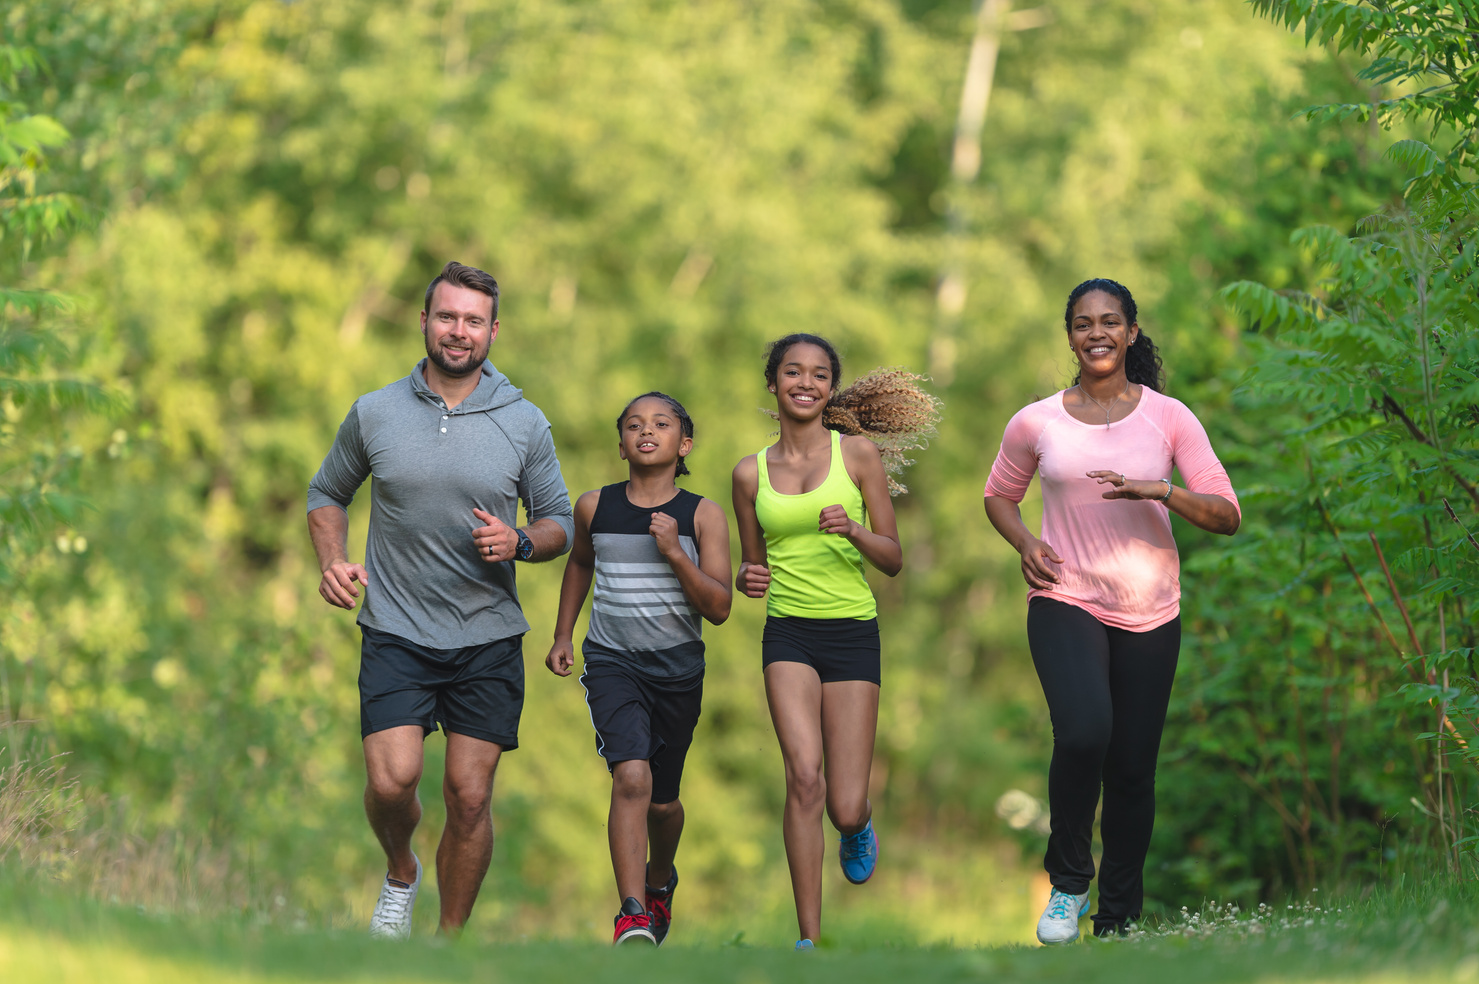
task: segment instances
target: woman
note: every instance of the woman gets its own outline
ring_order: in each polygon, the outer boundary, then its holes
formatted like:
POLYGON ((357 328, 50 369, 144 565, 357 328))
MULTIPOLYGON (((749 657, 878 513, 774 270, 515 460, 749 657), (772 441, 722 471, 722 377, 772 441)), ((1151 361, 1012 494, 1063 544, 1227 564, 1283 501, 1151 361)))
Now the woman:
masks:
POLYGON ((918 389, 915 376, 898 370, 879 370, 836 393, 841 361, 830 343, 815 335, 793 334, 776 341, 769 350, 764 377, 776 398, 780 435, 774 446, 743 459, 733 471, 733 500, 743 551, 735 586, 750 598, 768 597, 762 652, 767 698, 785 763, 786 793, 783 832, 800 930, 796 950, 811 950, 820 931, 823 806, 842 836, 839 856, 844 876, 855 885, 873 875, 878 851, 867 791, 877 724, 881 660, 875 601, 863 574, 863 560, 892 577, 902 568, 902 553, 889 492, 897 487, 887 473, 903 466, 902 448, 917 447, 938 416, 936 400, 918 389))
POLYGON ((1072 387, 1020 410, 1008 424, 985 490, 985 511, 994 528, 1021 554, 1021 570, 1029 587, 1028 642, 1050 711, 1055 741, 1049 774, 1050 836, 1044 864, 1054 887, 1036 933, 1045 945, 1076 940, 1094 870, 1091 827, 1103 783, 1099 907, 1093 918, 1095 935, 1118 933, 1141 915, 1144 864, 1153 825, 1155 765, 1179 651, 1179 563, 1169 517, 1172 511, 1202 529, 1231 536, 1241 523, 1237 498, 1196 417, 1181 403, 1164 395, 1160 356, 1136 322, 1136 305, 1128 289, 1109 279, 1086 280, 1070 293, 1064 326, 1080 371, 1072 387), (1035 471, 1041 475, 1044 508, 1041 539, 1027 530, 1018 507, 1035 471), (1187 483, 1177 487, 1170 479, 1173 465, 1187 483))

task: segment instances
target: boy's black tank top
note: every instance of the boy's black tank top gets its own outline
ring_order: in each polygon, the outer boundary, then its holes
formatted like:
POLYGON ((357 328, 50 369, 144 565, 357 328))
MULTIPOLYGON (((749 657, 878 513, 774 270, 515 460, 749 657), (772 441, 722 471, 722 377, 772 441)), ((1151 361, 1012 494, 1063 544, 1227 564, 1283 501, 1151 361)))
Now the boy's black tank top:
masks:
POLYGON ((652 677, 671 679, 690 676, 704 669, 704 644, 701 637, 701 616, 688 602, 677 579, 649 531, 653 512, 664 512, 677 522, 680 547, 696 565, 699 559, 694 516, 702 497, 681 488, 673 499, 655 508, 640 508, 628 501, 626 482, 602 487, 590 528, 595 557, 592 611, 582 653, 587 663, 619 662, 652 677))

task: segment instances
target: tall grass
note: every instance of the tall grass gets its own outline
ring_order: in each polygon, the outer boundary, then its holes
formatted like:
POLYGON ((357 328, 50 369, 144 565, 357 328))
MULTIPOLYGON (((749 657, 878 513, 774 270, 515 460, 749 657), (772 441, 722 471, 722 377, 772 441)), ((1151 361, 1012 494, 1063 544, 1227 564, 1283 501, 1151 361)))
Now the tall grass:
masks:
POLYGON ((49 867, 66 860, 66 837, 78 824, 80 798, 77 781, 66 774, 61 754, 37 758, 25 750, 26 722, 0 722, 0 864, 16 859, 27 868, 49 867))
POLYGON ((65 754, 47 754, 33 739, 26 721, 0 722, 0 867, 59 885, 97 901, 128 906, 155 913, 218 915, 246 910, 281 908, 276 892, 259 902, 249 889, 249 874, 238 871, 227 855, 201 838, 170 830, 147 838, 132 833, 127 808, 86 792, 78 778, 67 771, 65 754))

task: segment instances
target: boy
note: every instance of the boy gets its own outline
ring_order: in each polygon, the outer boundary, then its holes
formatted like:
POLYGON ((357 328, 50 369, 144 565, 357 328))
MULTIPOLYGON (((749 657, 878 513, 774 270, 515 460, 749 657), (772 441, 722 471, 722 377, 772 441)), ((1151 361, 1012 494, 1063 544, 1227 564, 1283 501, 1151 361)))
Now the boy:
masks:
POLYGON ((678 795, 682 768, 700 711, 704 665, 701 619, 719 625, 728 617, 731 603, 729 534, 726 517, 718 504, 676 487, 675 479, 688 473, 684 460, 693 447, 693 424, 682 404, 663 393, 648 393, 632 401, 617 419, 620 456, 629 463, 629 481, 582 494, 576 505, 574 541, 562 582, 554 642, 545 663, 554 674, 568 676, 574 663, 573 630, 593 580, 596 592, 583 652, 585 667, 581 678, 601 754, 613 776, 608 837, 621 908, 615 920, 614 944, 636 941, 662 945, 671 924, 672 898, 678 879, 673 862, 685 819, 678 795))

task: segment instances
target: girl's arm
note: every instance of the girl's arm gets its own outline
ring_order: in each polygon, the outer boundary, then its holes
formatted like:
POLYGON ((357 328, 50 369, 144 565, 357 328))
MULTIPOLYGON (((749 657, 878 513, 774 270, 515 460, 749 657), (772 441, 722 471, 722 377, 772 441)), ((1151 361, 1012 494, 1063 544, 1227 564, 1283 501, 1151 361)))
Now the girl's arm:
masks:
POLYGON ((677 577, 686 599, 712 624, 719 625, 727 619, 731 608, 729 529, 722 509, 708 499, 703 499, 696 510, 695 525, 700 562, 696 565, 683 550, 679 538, 676 520, 664 513, 653 512, 650 530, 660 551, 677 577))
POLYGON ((600 495, 600 490, 592 490, 580 496, 574 509, 574 538, 562 580, 553 644, 546 658, 546 666, 558 676, 569 676, 574 663, 573 634, 576 622, 592 583, 594 568, 594 551, 589 527, 600 495))
POLYGON ((1064 562, 1049 545, 1031 534, 1022 519, 1018 502, 999 495, 987 495, 984 499, 986 513, 995 530, 1021 555, 1021 569, 1026 582, 1031 588, 1051 591, 1060 578, 1050 565, 1060 565, 1064 562))
POLYGON ((750 455, 740 461, 734 470, 732 478, 732 501, 741 544, 741 560, 735 580, 736 588, 750 598, 764 597, 770 582, 770 569, 766 566, 767 556, 764 535, 755 510, 755 500, 758 489, 758 466, 755 455, 750 455))
POLYGON ((844 461, 850 476, 862 492, 865 510, 870 520, 871 530, 847 516, 845 507, 836 504, 822 509, 819 519, 820 532, 845 536, 871 565, 891 577, 900 573, 903 560, 896 519, 887 485, 887 479, 880 452, 872 441, 862 437, 846 436, 841 441, 844 461))

